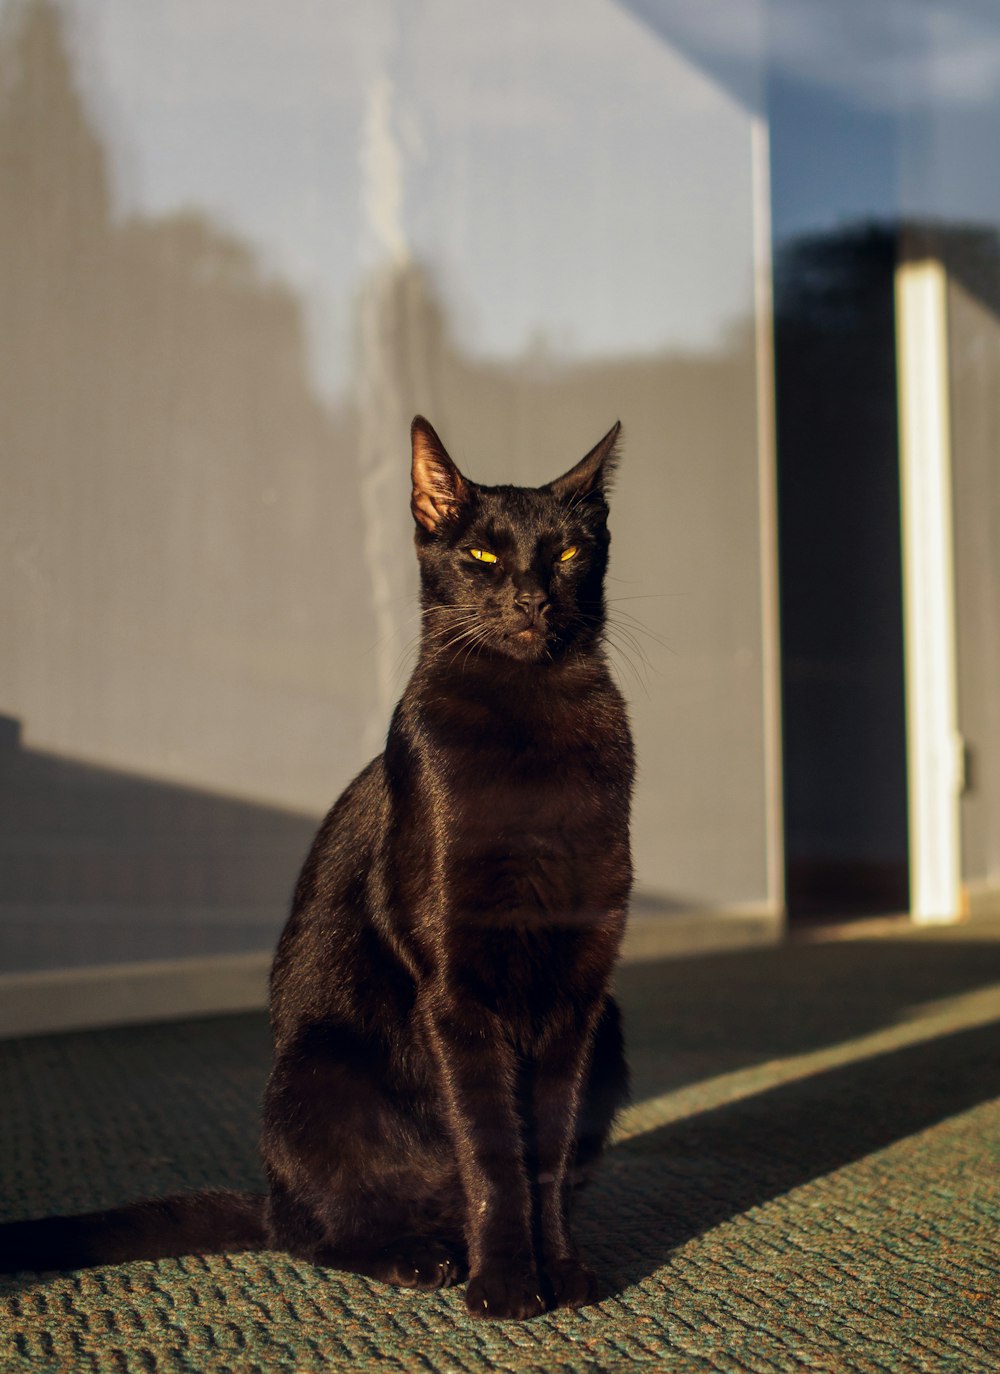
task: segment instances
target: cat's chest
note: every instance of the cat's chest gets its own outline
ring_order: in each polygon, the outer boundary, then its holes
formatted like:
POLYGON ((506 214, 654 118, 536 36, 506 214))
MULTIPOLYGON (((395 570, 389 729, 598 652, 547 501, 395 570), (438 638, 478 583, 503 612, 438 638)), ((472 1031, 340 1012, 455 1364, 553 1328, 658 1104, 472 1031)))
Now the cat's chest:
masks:
POLYGON ((626 781, 624 754, 612 731, 581 728, 574 722, 559 721, 503 721, 474 732, 454 735, 440 746, 435 762, 440 800, 454 831, 471 836, 479 834, 548 835, 552 846, 595 823, 608 809, 617 783, 626 781))
POLYGON ((567 744, 565 729, 529 727, 507 728, 490 737, 457 740, 441 755, 438 826, 443 866, 454 903, 466 914, 478 913, 489 923, 532 924, 611 904, 627 861, 627 762, 613 736, 607 738, 596 732, 567 744))

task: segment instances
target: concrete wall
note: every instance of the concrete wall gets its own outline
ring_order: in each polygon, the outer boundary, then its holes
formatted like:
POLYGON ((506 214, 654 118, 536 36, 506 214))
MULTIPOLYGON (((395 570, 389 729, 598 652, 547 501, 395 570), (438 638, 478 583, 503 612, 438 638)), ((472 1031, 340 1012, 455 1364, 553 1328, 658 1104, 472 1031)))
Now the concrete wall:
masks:
POLYGON ((662 904, 693 908, 768 903, 761 569, 759 522, 751 114, 639 19, 605 0, 548 7, 384 3, 345 10, 306 4, 13 0, 0 9, 0 440, 4 477, 0 615, 0 796, 11 823, 0 849, 8 967, 139 958, 153 930, 156 956, 267 945, 316 817, 380 744, 416 632, 407 471, 409 416, 425 411, 473 478, 543 482, 571 464, 619 416, 626 427, 626 459, 614 508, 612 584, 622 681, 633 703, 642 769, 635 825, 640 884, 662 904))

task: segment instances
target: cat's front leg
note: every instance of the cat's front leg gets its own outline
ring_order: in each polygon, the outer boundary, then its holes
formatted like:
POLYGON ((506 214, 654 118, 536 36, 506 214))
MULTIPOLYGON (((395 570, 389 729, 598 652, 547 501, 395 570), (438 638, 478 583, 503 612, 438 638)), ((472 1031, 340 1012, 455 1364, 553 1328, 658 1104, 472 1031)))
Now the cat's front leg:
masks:
POLYGON ((525 1319, 539 1314, 546 1306, 535 1257, 532 1230, 532 1200, 524 1160, 523 1134, 516 1099, 517 1060, 497 1017, 475 1006, 428 1012, 424 1019, 439 1072, 465 1198, 470 1275, 466 1298, 470 1314, 481 1317, 525 1319))
POLYGON ((536 1146, 541 1268, 548 1301, 551 1306, 579 1307, 598 1300, 597 1278, 579 1257, 569 1226, 570 1172, 586 1075, 590 1061, 599 1008, 579 1014, 553 1032, 538 1057, 533 1077, 532 1093, 536 1146))

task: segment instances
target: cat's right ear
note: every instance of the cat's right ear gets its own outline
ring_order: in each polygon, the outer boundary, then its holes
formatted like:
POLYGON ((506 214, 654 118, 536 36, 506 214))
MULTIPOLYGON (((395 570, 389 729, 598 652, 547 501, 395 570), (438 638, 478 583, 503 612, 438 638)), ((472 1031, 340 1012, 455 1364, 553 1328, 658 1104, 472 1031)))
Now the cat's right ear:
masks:
POLYGON ((430 423, 422 415, 416 415, 411 426, 412 466, 412 485, 411 508, 415 521, 431 533, 435 533, 441 524, 453 518, 468 497, 468 484, 450 457, 430 423))

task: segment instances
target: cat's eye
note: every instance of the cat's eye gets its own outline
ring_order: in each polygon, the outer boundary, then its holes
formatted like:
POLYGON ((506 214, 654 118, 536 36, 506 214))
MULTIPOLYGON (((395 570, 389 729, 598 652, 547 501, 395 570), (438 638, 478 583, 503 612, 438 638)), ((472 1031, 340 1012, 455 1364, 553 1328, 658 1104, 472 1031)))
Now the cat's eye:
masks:
POLYGON ((570 546, 561 552, 559 559, 560 562, 566 562, 574 558, 578 552, 577 546, 570 546))
POLYGON ((469 552, 471 556, 480 561, 491 564, 498 562, 497 555, 489 551, 475 548, 471 548, 469 552))

